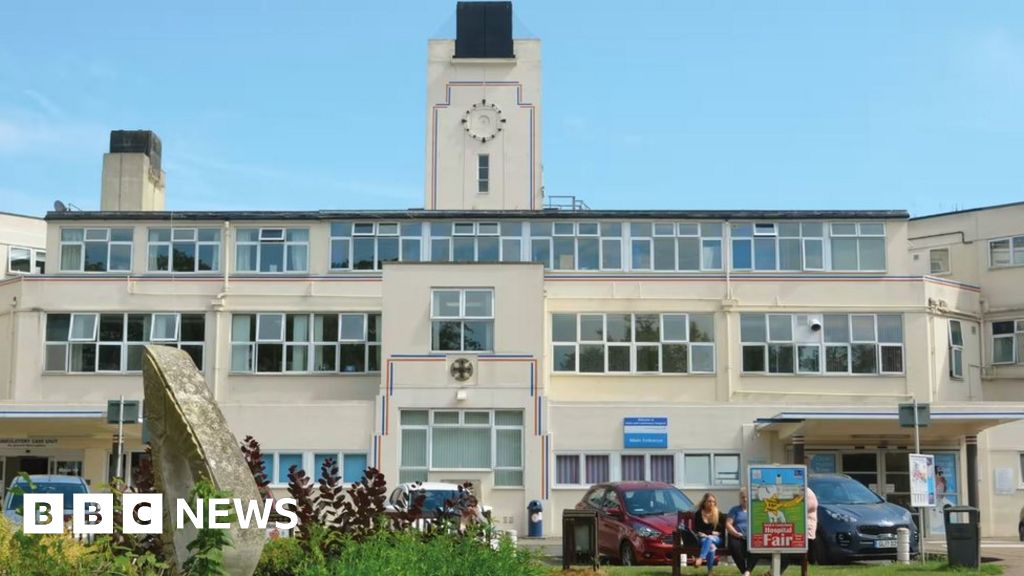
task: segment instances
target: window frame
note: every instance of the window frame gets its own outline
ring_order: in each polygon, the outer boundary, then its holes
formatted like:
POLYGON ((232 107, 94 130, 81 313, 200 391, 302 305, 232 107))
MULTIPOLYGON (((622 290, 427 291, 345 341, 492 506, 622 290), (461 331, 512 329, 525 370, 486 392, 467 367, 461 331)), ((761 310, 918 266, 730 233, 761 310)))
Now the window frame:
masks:
POLYGON ((1007 320, 995 320, 990 322, 989 328, 992 340, 991 353, 990 358, 992 366, 1008 366, 1020 363, 1022 359, 1019 356, 1019 350, 1021 339, 1024 338, 1024 320, 1009 319, 1007 320), (1011 345, 1011 359, 1007 361, 997 361, 995 357, 996 351, 995 340, 1005 339, 1010 341, 1011 345), (995 334, 995 324, 1009 323, 1014 327, 1010 333, 995 334))
POLYGON ((119 227, 115 228, 107 227, 100 228, 92 227, 60 227, 59 256, 58 268, 60 272, 75 272, 89 274, 131 273, 133 268, 135 229, 129 227, 123 228, 119 227), (101 242, 105 243, 105 261, 103 270, 85 270, 87 248, 87 244, 101 242), (128 268, 111 269, 112 253, 113 248, 119 246, 128 246, 127 264, 128 268), (65 247, 79 246, 79 260, 77 268, 65 268, 63 255, 65 247), (64 240, 64 231, 82 231, 82 240, 64 240), (122 232, 128 231, 131 240, 112 240, 115 231, 122 232), (89 232, 103 232, 103 238, 89 238, 89 232))
POLYGON ((998 269, 1019 267, 1024 265, 1024 235, 1012 236, 995 238, 988 240, 989 269, 998 269), (1007 244, 1006 248, 1007 260, 1007 264, 996 264, 994 256, 994 245, 1003 242, 1007 244))
POLYGON ((11 275, 38 275, 45 274, 46 250, 19 245, 8 245, 8 252, 7 273, 11 275), (14 251, 27 251, 28 271, 14 269, 14 267, 14 251), (41 264, 43 269, 39 270, 41 264))
POLYGON ((430 348, 432 353, 492 353, 496 349, 495 296, 495 289, 491 287, 435 287, 430 289, 429 314, 431 326, 431 337, 430 348), (446 350, 435 348, 434 335, 434 327, 437 322, 460 323, 460 345, 458 350, 446 350), (466 325, 471 322, 489 322, 491 327, 491 345, 489 349, 466 349, 466 325), (435 296, 442 293, 459 293, 459 316, 445 316, 435 314, 435 296), (490 314, 486 316, 469 316, 466 310, 467 296, 470 292, 489 293, 490 314))
POLYGON ((489 194, 489 175, 490 169, 489 154, 482 153, 477 155, 478 162, 477 163, 477 194, 489 194))
POLYGON ((382 312, 345 311, 341 312, 300 312, 296 313, 280 312, 233 312, 229 337, 229 355, 228 370, 229 376, 280 376, 285 375, 318 376, 363 376, 379 374, 381 370, 382 356, 382 312), (281 370, 259 370, 259 345, 281 346, 281 370), (342 345, 364 345, 362 362, 364 370, 343 370, 342 355, 342 345), (345 316, 362 316, 362 339, 343 338, 342 326, 345 316), (233 330, 235 317, 248 317, 255 327, 253 339, 236 339, 233 330), (337 331, 333 340, 316 338, 317 318, 336 318, 337 331), (288 340, 288 324, 290 317, 306 317, 306 333, 304 339, 288 340), (305 348, 305 368, 292 370, 288 365, 288 353, 291 348, 305 348), (276 316, 280 318, 280 329, 277 335, 262 336, 260 330, 265 317, 276 316), (316 363, 317 353, 322 348, 333 349, 333 369, 319 369, 316 363), (234 357, 237 350, 248 350, 247 369, 235 369, 234 357), (370 340, 370 323, 375 321, 378 331, 374 340, 370 340))
POLYGON ((335 456, 335 463, 339 469, 339 475, 345 485, 359 480, 352 481, 344 477, 344 458, 348 456, 362 456, 367 463, 367 467, 371 466, 368 451, 356 449, 336 449, 315 450, 297 449, 293 450, 287 449, 262 450, 263 457, 270 457, 270 470, 263 470, 268 480, 270 488, 284 488, 288 486, 288 482, 278 482, 278 474, 280 467, 280 455, 302 455, 302 464, 301 468, 310 478, 319 479, 320 472, 316 465, 316 456, 330 454, 335 456))
POLYGON ((310 269, 310 229, 305 227, 269 226, 267 227, 240 227, 235 230, 234 239, 234 273, 239 274, 270 275, 308 274, 310 269), (280 269, 275 271, 263 271, 263 247, 278 244, 282 246, 280 269), (242 246, 252 246, 255 250, 255 270, 239 270, 239 264, 242 260, 239 256, 239 251, 242 246), (290 269, 290 248, 305 247, 304 265, 302 269, 290 269), (256 230, 256 240, 239 240, 238 232, 244 231, 248 232, 256 230), (292 232, 305 232, 305 240, 292 240, 288 238, 292 232), (282 231, 279 237, 272 233, 278 230, 282 231))
POLYGON ((157 274, 212 274, 221 272, 223 256, 222 249, 222 232, 220 228, 204 227, 186 227, 158 226, 147 228, 147 262, 146 266, 147 272, 157 274), (193 270, 174 270, 174 245, 191 242, 194 252, 193 270), (204 247, 213 247, 216 266, 208 270, 200 270, 200 250, 204 247), (163 270, 153 266, 154 262, 153 249, 167 248, 167 269, 163 270), (179 231, 194 231, 194 239, 176 239, 174 234, 179 231), (168 231, 168 240, 153 240, 153 234, 163 231, 168 231), (201 236, 204 231, 216 232, 216 240, 202 240, 201 236))
POLYGON ((948 324, 949 336, 949 341, 950 363, 949 374, 952 379, 960 380, 964 380, 964 364, 963 366, 964 352, 963 325, 961 321, 956 319, 950 319, 948 324), (959 333, 960 337, 959 345, 957 344, 953 334, 959 333), (957 366, 959 366, 959 374, 957 371, 957 366), (954 325, 957 327, 954 332, 954 325))
POLYGON ((947 247, 930 248, 928 252, 929 258, 929 275, 947 275, 951 273, 951 258, 950 249, 947 247), (936 270, 935 266, 936 262, 935 256, 945 253, 944 268, 936 270))

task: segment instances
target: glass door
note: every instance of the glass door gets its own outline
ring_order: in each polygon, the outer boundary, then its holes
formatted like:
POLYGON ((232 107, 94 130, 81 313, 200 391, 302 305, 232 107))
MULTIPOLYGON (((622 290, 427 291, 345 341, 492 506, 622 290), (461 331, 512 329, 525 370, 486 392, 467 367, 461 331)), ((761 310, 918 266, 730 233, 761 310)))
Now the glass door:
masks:
POLYGON ((908 509, 913 515, 915 524, 920 528, 921 522, 918 510, 911 507, 909 464, 909 451, 891 451, 885 450, 884 455, 884 490, 879 492, 887 501, 908 509))
POLYGON ((860 452, 844 453, 841 455, 842 465, 842 473, 848 475, 881 495, 879 483, 879 460, 877 452, 860 452))

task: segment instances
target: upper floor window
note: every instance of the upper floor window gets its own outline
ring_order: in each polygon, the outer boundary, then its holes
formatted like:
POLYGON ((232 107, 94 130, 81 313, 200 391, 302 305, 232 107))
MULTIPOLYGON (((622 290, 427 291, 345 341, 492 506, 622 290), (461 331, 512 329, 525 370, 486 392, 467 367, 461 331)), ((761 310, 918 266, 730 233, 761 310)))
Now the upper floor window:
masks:
POLYGON ((722 223, 632 222, 630 226, 630 262, 633 270, 681 271, 722 270, 722 223))
POLYGON ((205 319, 203 314, 156 313, 150 314, 122 314, 71 313, 71 314, 47 314, 44 370, 60 372, 132 372, 142 370, 143 347, 150 343, 177 347, 188 353, 201 371, 203 366, 205 334, 205 319))
POLYGON ((732 265, 735 270, 795 271, 806 270, 824 270, 823 222, 743 222, 731 224, 732 252, 732 265))
POLYGON ((989 241, 990 259, 990 267, 994 268, 1024 265, 1024 236, 1019 236, 1015 237, 989 241))
POLYGON ((773 374, 850 374, 898 374, 904 371, 902 316, 893 314, 826 314, 822 316, 802 314, 745 314, 741 315, 742 364, 744 373, 758 372, 773 374))
POLYGON ((839 271, 884 271, 886 267, 885 240, 885 224, 880 222, 833 222, 830 227, 831 233, 831 251, 832 269, 839 271))
POLYGON ((963 379, 963 352, 964 346, 961 321, 957 320, 949 320, 949 327, 950 366, 950 376, 956 379, 963 379))
POLYGON ((150 228, 148 234, 148 270, 152 272, 219 272, 220 242, 220 230, 209 228, 150 228))
POLYGON ((257 314, 234 314, 232 318, 231 341, 231 372, 286 373, 333 372, 354 373, 378 372, 380 368, 381 315, 364 313, 312 314, 261 313, 257 314))
POLYGON ((421 237, 423 224, 418 222, 393 223, 381 222, 333 222, 331 226, 331 270, 381 270, 384 262, 419 262, 422 256, 421 237))
POLYGON ((25 247, 9 246, 9 263, 8 270, 10 273, 23 274, 45 274, 45 267, 46 255, 45 251, 25 247))
POLYGON ((236 259, 235 266, 237 272, 283 273, 288 272, 308 272, 309 230, 304 228, 239 228, 236 232, 236 259))
POLYGON ((432 335, 431 342, 431 351, 494 351, 494 293, 492 289, 434 289, 432 293, 431 310, 432 335))
POLYGON ((1024 360, 1024 320, 1006 320, 992 323, 993 342, 992 349, 992 364, 1009 364, 1018 363, 1024 360))
POLYGON ((129 228, 62 228, 60 246, 60 271, 104 272, 131 270, 133 229, 129 228))
POLYGON ((431 248, 431 262, 518 262, 522 260, 522 222, 435 222, 430 224, 431 248))
POLYGON ((592 222, 548 221, 546 222, 531 222, 530 227, 530 249, 531 261, 541 263, 548 269, 565 270, 619 270, 623 269, 622 260, 623 224, 616 222, 604 223, 592 222))
POLYGON ((596 314, 552 314, 553 368, 555 372, 606 373, 710 373, 715 369, 714 323, 712 314, 665 313, 661 314, 596 314))
POLYGON ((478 154, 478 171, 477 175, 478 181, 478 192, 484 194, 489 192, 489 179, 490 169, 489 154, 478 154))
POLYGON ((929 250, 930 272, 932 274, 946 274, 950 272, 950 256, 948 248, 939 248, 929 250))

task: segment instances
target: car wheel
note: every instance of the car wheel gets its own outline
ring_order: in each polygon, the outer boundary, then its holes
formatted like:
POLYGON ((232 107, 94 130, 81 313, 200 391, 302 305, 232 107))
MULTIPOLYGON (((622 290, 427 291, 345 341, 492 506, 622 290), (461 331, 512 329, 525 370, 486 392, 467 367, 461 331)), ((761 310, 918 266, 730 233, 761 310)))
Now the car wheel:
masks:
POLYGON ((635 565, 635 554, 631 545, 627 542, 623 542, 620 547, 620 564, 624 566, 631 566, 635 565))
POLYGON ((820 536, 811 541, 810 555, 810 561, 817 565, 824 565, 829 564, 829 560, 826 546, 820 537, 820 536))

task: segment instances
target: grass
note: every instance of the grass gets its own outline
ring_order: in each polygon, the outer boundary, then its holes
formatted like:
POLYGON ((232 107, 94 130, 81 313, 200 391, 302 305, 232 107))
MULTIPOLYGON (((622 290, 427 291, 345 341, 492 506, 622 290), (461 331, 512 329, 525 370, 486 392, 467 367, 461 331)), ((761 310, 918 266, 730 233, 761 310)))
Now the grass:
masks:
MULTIPOLYGON (((846 576, 916 576, 924 574, 974 574, 999 575, 1003 573, 1001 567, 984 563, 979 571, 960 569, 951 569, 943 562, 929 562, 925 564, 915 563, 906 566, 893 564, 872 564, 837 566, 810 566, 809 575, 846 576)), ((671 575, 671 567, 624 567, 606 566, 596 573, 587 569, 575 569, 564 573, 559 569, 554 569, 551 573, 577 576, 658 576, 671 575)), ((714 575, 733 576, 739 574, 734 566, 725 566, 715 570, 714 575)), ((690 568, 683 569, 682 574, 689 576, 702 576, 706 574, 706 569, 690 568)), ((799 567, 794 566, 785 571, 782 576, 798 576, 800 572, 799 567)), ((759 565, 754 574, 757 575, 764 574, 766 567, 759 565)))

